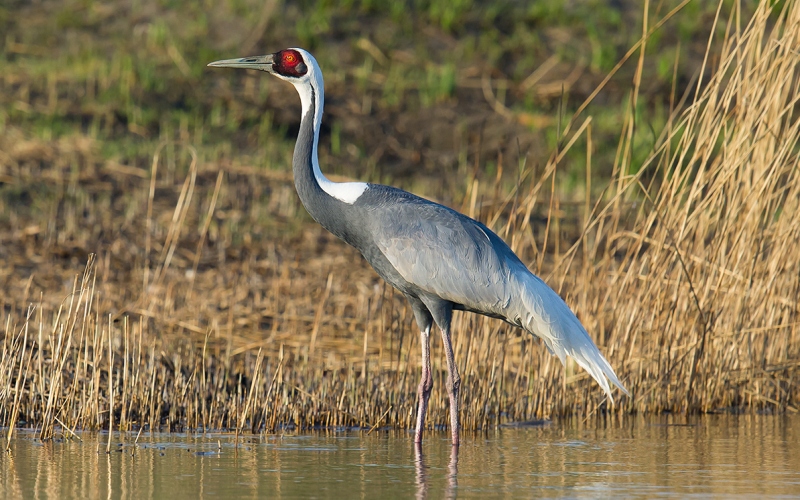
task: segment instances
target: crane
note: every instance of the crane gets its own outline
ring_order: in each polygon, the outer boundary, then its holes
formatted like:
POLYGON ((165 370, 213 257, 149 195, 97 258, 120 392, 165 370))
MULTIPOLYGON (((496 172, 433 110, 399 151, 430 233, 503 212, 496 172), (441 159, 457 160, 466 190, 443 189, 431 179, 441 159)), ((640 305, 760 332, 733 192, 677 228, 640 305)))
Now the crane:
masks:
POLYGON ((415 442, 422 443, 426 412, 433 384, 430 360, 430 334, 434 321, 440 329, 448 371, 446 382, 449 399, 452 445, 459 446, 458 410, 461 381, 455 361, 451 340, 451 319, 454 310, 462 310, 501 319, 542 339, 549 351, 563 362, 570 356, 593 377, 612 401, 610 381, 624 393, 629 394, 578 319, 557 293, 531 272, 500 237, 483 224, 452 209, 390 186, 360 182, 333 182, 322 174, 318 160, 318 146, 324 101, 324 85, 322 72, 316 60, 307 50, 291 48, 272 54, 211 62, 208 66, 261 70, 293 84, 299 95, 302 107, 301 123, 293 155, 293 178, 300 200, 313 219, 339 238, 357 249, 381 277, 404 295, 411 307, 421 333, 422 373, 418 394, 415 442))

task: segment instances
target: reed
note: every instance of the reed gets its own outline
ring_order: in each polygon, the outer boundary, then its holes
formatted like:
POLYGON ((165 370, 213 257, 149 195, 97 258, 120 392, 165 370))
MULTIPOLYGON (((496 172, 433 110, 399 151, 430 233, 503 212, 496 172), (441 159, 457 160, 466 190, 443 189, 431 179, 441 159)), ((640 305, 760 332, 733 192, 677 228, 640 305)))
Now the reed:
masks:
MULTIPOLYGON (((13 251, 4 278, 0 356, 0 419, 10 430, 22 426, 39 428, 42 440, 79 429, 276 431, 287 428, 413 426, 420 357, 412 314, 402 298, 379 280, 357 254, 310 222, 297 203, 289 178, 270 171, 205 163, 194 153, 166 144, 149 171, 104 170, 101 189, 91 193, 74 187, 88 180, 79 171, 56 182, 60 193, 53 205, 39 207, 59 224, 22 227, 5 241, 13 251), (34 262, 51 264, 48 273, 19 275, 34 262), (185 179, 160 163, 187 162, 185 179)), ((640 79, 635 79, 623 125, 612 182, 599 200, 574 203, 559 199, 555 181, 568 151, 586 143, 586 165, 592 166, 592 117, 574 117, 549 161, 535 172, 520 159, 519 182, 512 192, 503 193, 500 171, 494 181, 474 175, 459 207, 495 228, 531 266, 568 300, 633 395, 611 406, 591 379, 570 363, 565 369, 535 339, 496 320, 457 313, 453 326, 456 357, 462 376, 462 427, 481 430, 511 421, 623 412, 797 411, 800 337, 797 297, 800 290, 800 182, 797 105, 800 94, 800 4, 787 1, 778 14, 762 1, 752 18, 742 24, 740 11, 718 18, 721 52, 711 53, 682 105, 676 95, 676 109, 644 165, 634 165, 640 79)), ((432 342, 434 385, 428 419, 436 426, 448 420, 442 345, 432 342)))

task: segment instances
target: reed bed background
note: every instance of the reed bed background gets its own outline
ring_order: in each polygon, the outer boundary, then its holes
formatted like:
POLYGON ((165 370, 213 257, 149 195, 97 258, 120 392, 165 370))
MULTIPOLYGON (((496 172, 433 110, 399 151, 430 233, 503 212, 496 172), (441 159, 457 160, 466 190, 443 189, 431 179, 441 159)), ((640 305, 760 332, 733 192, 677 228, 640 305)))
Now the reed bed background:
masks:
MULTIPOLYGON (((103 169, 92 167, 97 144, 78 141, 25 144, 6 134, 2 150, 16 154, 3 175, 11 179, 47 178, 41 189, 55 189, 54 204, 39 207, 40 219, 15 219, 14 204, 31 201, 24 189, 4 199, 2 212, 12 228, 3 235, 2 347, 0 353, 0 421, 9 427, 36 427, 43 439, 80 429, 233 429, 243 432, 270 432, 289 427, 350 426, 411 428, 419 373, 419 338, 405 300, 380 281, 358 254, 309 221, 296 199, 288 172, 200 161, 192 147, 165 140, 154 152, 150 170, 106 163, 103 169), (22 161, 33 153, 65 168, 22 161), (61 257, 42 274, 37 271, 53 253, 61 257), (275 238, 259 237, 276 225, 282 229, 275 238)), ((571 305, 630 391, 611 405, 584 371, 569 363, 566 369, 535 339, 496 320, 457 312, 453 326, 456 357, 462 376, 462 427, 482 430, 501 424, 570 415, 640 412, 797 411, 800 340, 797 297, 800 284, 800 194, 797 101, 800 96, 800 5, 787 1, 778 9, 765 0, 751 16, 734 7, 725 16, 720 3, 701 70, 688 88, 673 91, 671 114, 643 164, 634 164, 640 95, 648 35, 659 27, 645 23, 629 62, 635 69, 611 180, 596 199, 575 203, 559 198, 555 183, 565 158, 584 144, 589 194, 593 164, 593 115, 577 113, 557 126, 560 141, 548 160, 538 166, 499 155, 495 178, 480 176, 477 162, 461 196, 451 204, 492 227, 571 305), (503 183, 502 167, 519 173, 512 189, 503 183)), ((434 426, 447 422, 446 371, 440 344, 435 336, 432 352, 435 385, 428 417, 434 426)))

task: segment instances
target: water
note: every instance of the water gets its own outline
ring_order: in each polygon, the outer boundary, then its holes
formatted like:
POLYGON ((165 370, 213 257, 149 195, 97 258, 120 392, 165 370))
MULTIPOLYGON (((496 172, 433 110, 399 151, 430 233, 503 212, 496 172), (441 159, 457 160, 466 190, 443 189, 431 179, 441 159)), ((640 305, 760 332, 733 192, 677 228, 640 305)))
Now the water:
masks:
POLYGON ((720 416, 687 419, 682 417, 638 418, 585 424, 556 422, 542 427, 513 427, 476 435, 466 433, 458 453, 453 453, 446 432, 429 433, 420 453, 415 448, 411 433, 330 432, 246 438, 236 449, 232 435, 143 434, 135 448, 133 435, 113 435, 111 454, 105 454, 107 434, 82 434, 83 441, 69 440, 41 443, 24 431, 12 440, 12 453, 1 457, 0 492, 4 498, 235 498, 340 498, 543 497, 680 497, 737 496, 755 498, 800 497, 800 416, 720 416))

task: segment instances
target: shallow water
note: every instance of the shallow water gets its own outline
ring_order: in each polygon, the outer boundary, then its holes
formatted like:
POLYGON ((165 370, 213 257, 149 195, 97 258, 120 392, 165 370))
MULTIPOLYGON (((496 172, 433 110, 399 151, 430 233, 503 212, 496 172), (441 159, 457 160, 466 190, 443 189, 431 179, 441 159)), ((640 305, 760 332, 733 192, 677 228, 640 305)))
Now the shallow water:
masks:
POLYGON ((739 496, 765 498, 800 496, 800 416, 715 416, 698 418, 669 417, 583 423, 557 422, 537 427, 511 427, 476 435, 465 434, 456 454, 450 445, 447 432, 429 432, 420 453, 415 447, 410 433, 327 432, 246 437, 237 449, 232 435, 142 434, 137 446, 132 445, 136 435, 113 434, 112 453, 106 454, 107 434, 81 434, 81 439, 39 443, 31 433, 20 432, 12 442, 12 452, 1 457, 0 490, 5 498, 92 498, 303 497, 339 498, 478 497, 642 497, 739 496))

